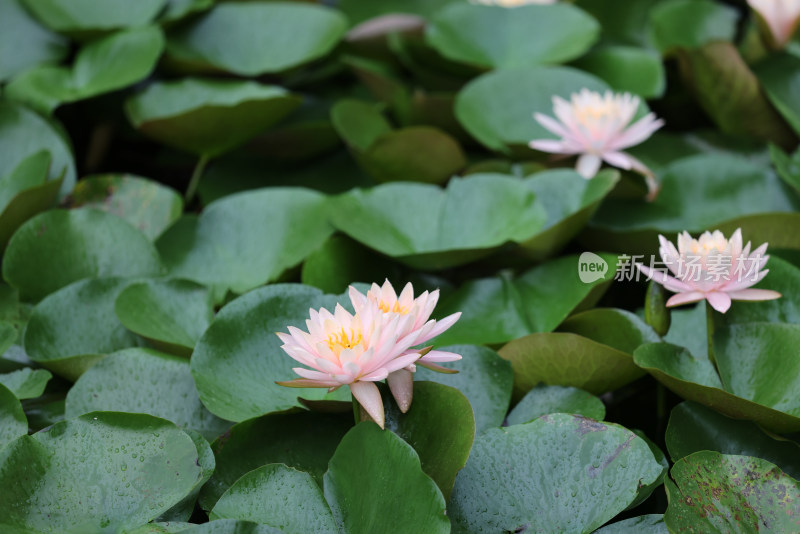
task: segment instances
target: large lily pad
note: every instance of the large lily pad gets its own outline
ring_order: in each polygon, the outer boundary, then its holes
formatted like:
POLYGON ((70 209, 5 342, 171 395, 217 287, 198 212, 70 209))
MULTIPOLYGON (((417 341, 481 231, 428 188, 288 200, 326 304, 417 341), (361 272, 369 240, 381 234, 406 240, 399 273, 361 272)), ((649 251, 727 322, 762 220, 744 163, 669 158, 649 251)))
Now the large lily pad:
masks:
POLYGON ((346 434, 330 461, 328 472, 324 475, 324 492, 340 530, 348 533, 363 534, 378 532, 424 532, 433 534, 450 532, 450 523, 445 513, 445 501, 436 485, 420 468, 419 458, 412 447, 390 431, 383 431, 371 421, 359 424, 346 434))
POLYGON ((189 367, 189 363, 185 359, 167 355, 150 349, 134 348, 113 353, 84 373, 67 394, 66 405, 66 417, 70 418, 93 411, 117 411, 135 413, 145 413, 171 421, 180 427, 197 431, 207 439, 214 439, 228 427, 229 423, 214 416, 201 404, 189 367))
POLYGON ((663 520, 663 515, 659 514, 649 514, 642 516, 636 517, 616 522, 606 526, 596 531, 596 534, 668 534, 669 532, 663 520))
POLYGON ((639 95, 643 98, 657 98, 662 96, 666 88, 666 73, 660 56, 653 51, 641 48, 626 46, 604 46, 595 49, 574 63, 575 66, 592 74, 607 82, 615 91, 628 92, 639 95))
POLYGON ((92 365, 109 353, 143 344, 142 340, 126 329, 119 321, 114 313, 114 301, 129 282, 118 277, 78 281, 50 295, 39 303, 33 310, 25 331, 24 348, 30 358, 58 374, 74 381, 92 365))
POLYGON ((180 216, 183 211, 183 200, 177 192, 152 180, 133 175, 119 174, 107 174, 84 177, 78 182, 69 200, 72 207, 88 207, 98 209, 119 216, 144 233, 149 239, 154 240, 180 216))
POLYGON ((160 275, 161 266, 157 251, 143 234, 118 217, 92 209, 73 210, 53 210, 40 214, 26 222, 14 235, 10 241, 3 262, 3 277, 11 285, 18 288, 22 299, 38 300, 76 281, 91 277, 160 275))
POLYGON ((21 72, 41 63, 58 63, 67 53, 67 41, 62 37, 49 31, 38 23, 24 8, 21 0, 7 0, 0 5, 0 82, 4 82, 21 72))
MULTIPOLYGON (((584 284, 579 277, 579 258, 575 256, 565 256, 538 266, 515 278, 504 276, 480 279, 468 282, 456 291, 443 299, 437 311, 441 317, 460 311, 462 315, 458 322, 446 332, 437 338, 437 344, 463 343, 478 344, 495 344, 504 343, 535 332, 551 332, 574 310, 582 304, 590 306, 600 297, 613 277, 613 268, 608 268, 592 281, 584 284)), ((604 254, 598 257, 608 265, 614 265, 616 257, 604 254)))
POLYGON ((754 287, 775 290, 782 294, 782 298, 768 301, 742 303, 733 306, 726 314, 717 317, 718 322, 729 324, 752 322, 764 322, 800 324, 800 268, 781 258, 773 255, 768 261, 769 274, 754 287))
POLYGON ((770 101, 797 133, 800 134, 800 90, 797 83, 800 79, 800 57, 785 53, 775 55, 766 59, 755 67, 755 72, 764 88, 770 101))
POLYGON ((537 67, 525 69, 503 70, 488 73, 475 79, 465 86, 457 96, 455 107, 456 116, 469 133, 488 148, 504 152, 514 147, 527 147, 528 142, 535 139, 549 138, 553 135, 533 119, 533 113, 537 112, 552 115, 552 97, 556 95, 566 98, 584 88, 601 92, 610 89, 607 84, 594 76, 569 67, 537 67))
POLYGON ((152 20, 165 5, 168 0, 143 0, 135 2, 129 2, 125 0, 23 0, 26 6, 36 17, 53 30, 63 33, 82 34, 105 31, 121 28, 142 26, 152 20))
POLYGON ((246 474, 234 483, 221 497, 209 515, 210 519, 229 518, 247 520, 279 528, 281 532, 288 534, 334 534, 338 532, 330 509, 324 498, 320 488, 309 474, 280 464, 268 464, 246 474), (287 507, 287 501, 296 504, 287 507))
POLYGON ((540 385, 530 390, 519 402, 508 415, 507 424, 512 425, 527 423, 541 416, 553 413, 570 413, 597 420, 602 420, 605 416, 605 407, 600 399, 583 390, 577 388, 552 385, 540 385))
POLYGON ((297 363, 280 349, 281 343, 274 332, 285 331, 289 325, 304 328, 309 308, 333 310, 338 299, 314 288, 295 284, 277 284, 254 290, 238 298, 224 307, 200 340, 191 358, 191 368, 202 402, 215 414, 225 419, 237 422, 261 415, 301 406, 296 398, 321 399, 325 394, 325 389, 289 388, 277 385, 276 381, 293 379, 298 376, 291 370, 297 363))
POLYGON ((467 465, 459 474, 448 508, 455 532, 512 532, 522 528, 537 532, 591 532, 625 509, 636 497, 638 489, 655 481, 661 474, 662 469, 645 441, 623 427, 565 414, 553 414, 541 417, 530 423, 499 429, 490 430, 477 438, 467 465))
POLYGON ((458 372, 453 374, 435 372, 418 365, 414 380, 429 380, 457 388, 468 399, 473 411, 475 423, 475 431, 479 434, 488 428, 499 427, 502 423, 509 406, 513 381, 513 373, 510 363, 503 359, 494 351, 486 347, 471 345, 455 345, 442 347, 437 345, 437 349, 453 352, 462 355, 462 359, 454 362, 446 362, 439 365, 458 372))
POLYGON ((0 101, 0 162, 0 177, 10 175, 23 160, 43 150, 50 152, 52 159, 48 176, 50 180, 60 179, 63 174, 64 178, 59 192, 63 196, 69 193, 75 185, 76 173, 71 148, 68 139, 58 124, 51 120, 47 120, 25 107, 8 101, 0 101))
POLYGON ((673 461, 677 461, 695 452, 706 450, 731 455, 754 456, 774 463, 791 476, 796 478, 800 477, 800 444, 793 441, 781 439, 774 435, 766 432, 753 422, 732 419, 702 405, 691 402, 684 402, 672 409, 665 436, 667 448, 673 461))
POLYGON ((253 76, 284 71, 323 56, 332 50, 345 33, 347 21, 339 12, 327 7, 286 1, 282 2, 231 2, 219 4, 211 10, 174 31, 169 37, 168 50, 173 59, 206 68, 210 67, 245 76, 253 76))
POLYGON ((453 3, 435 14, 426 30, 426 41, 446 58, 484 68, 510 68, 562 63, 583 55, 599 37, 600 27, 597 21, 580 9, 568 4, 528 5, 509 10, 501 6, 485 6, 466 3, 453 3))
POLYGON ((205 287, 183 280, 170 280, 162 281, 150 280, 131 284, 120 293, 115 302, 115 311, 119 319, 129 330, 150 340, 156 345, 161 345, 170 352, 174 352, 180 355, 189 355, 200 337, 213 319, 213 305, 211 292, 205 287))
POLYGON ((575 333, 626 353, 632 355, 636 348, 645 343, 657 342, 661 340, 654 330, 635 314, 624 310, 609 308, 596 308, 571 316, 559 326, 559 331, 575 333))
POLYGON ((19 437, 28 433, 28 423, 25 414, 18 398, 6 387, 0 382, 0 416, 0 452, 8 444, 12 442, 19 437))
MULTIPOLYGON (((705 405, 733 418, 754 421, 771 430, 779 432, 791 432, 800 430, 800 417, 737 396, 723 389, 723 385, 712 364, 706 357, 693 354, 684 348, 666 343, 644 344, 634 352, 634 362, 644 369, 662 383, 685 399, 705 405)), ((748 359, 765 356, 759 353, 749 354, 738 352, 734 355, 724 356, 718 353, 717 358, 727 362, 729 357, 744 360, 737 365, 747 363, 748 359)))
POLYGON ((44 113, 50 113, 61 104, 81 100, 126 87, 146 78, 155 67, 164 47, 164 35, 157 26, 145 26, 116 33, 89 43, 79 51, 71 68, 66 67, 44 66, 29 70, 16 77, 6 88, 6 95, 11 99, 23 102, 44 113))
POLYGON ((515 178, 497 175, 475 175, 451 180, 445 190, 429 185, 403 183, 387 184, 367 190, 356 190, 332 199, 330 215, 334 226, 358 241, 413 267, 425 270, 442 269, 470 262, 487 255, 508 241, 523 241, 531 237, 544 225, 545 214, 534 194, 515 178), (409 210, 413 210, 415 216, 409 217, 409 210))
POLYGON ((735 36, 738 13, 734 8, 709 0, 671 0, 661 3, 653 8, 650 14, 653 41, 658 49, 665 54, 679 48, 690 49, 698 48, 708 43, 716 41, 732 41, 735 36))
POLYGON ((191 438, 169 422, 148 415, 107 412, 94 412, 72 420, 59 423, 34 435, 21 437, 0 452, 0 481, 5 489, 0 496, 0 523, 13 531, 64 532, 119 530, 135 527, 153 519, 182 499, 202 476, 202 470, 198 463, 198 452, 191 438))
POLYGON ((725 455, 710 451, 701 451, 677 461, 670 472, 671 480, 665 482, 669 504, 664 516, 665 523, 671 532, 683 532, 700 531, 709 533, 778 532, 792 532, 800 528, 800 512, 797 507, 797 502, 800 497, 800 483, 784 473, 772 463, 756 457, 725 455))
POLYGON ((269 464, 284 464, 309 473, 320 486, 329 461, 340 441, 353 424, 352 414, 338 415, 301 412, 286 414, 273 414, 247 420, 235 425, 212 444, 216 459, 216 470, 201 492, 200 503, 205 510, 211 510, 221 495, 243 475, 261 466, 269 464))
POLYGON ((189 216, 181 219, 159 238, 157 246, 171 277, 188 279, 206 285, 230 289, 237 293, 242 293, 277 278, 287 269, 295 266, 329 237, 333 230, 325 218, 327 199, 319 193, 301 188, 266 188, 228 196, 208 205, 199 217, 189 216))
POLYGON ((126 103, 126 110, 131 123, 146 135, 171 146, 197 154, 209 157, 217 156, 235 147, 276 123, 300 105, 300 98, 279 87, 263 85, 250 81, 196 79, 188 78, 180 81, 155 83, 141 93, 130 98, 126 103), (228 132, 225 136, 219 136, 220 131, 228 132))

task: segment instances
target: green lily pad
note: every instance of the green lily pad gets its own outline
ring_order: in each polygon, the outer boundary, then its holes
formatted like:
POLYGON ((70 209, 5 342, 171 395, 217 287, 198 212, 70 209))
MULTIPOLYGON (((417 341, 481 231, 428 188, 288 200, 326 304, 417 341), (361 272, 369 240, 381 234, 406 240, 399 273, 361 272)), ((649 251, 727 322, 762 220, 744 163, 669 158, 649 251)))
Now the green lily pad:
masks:
POLYGON ((614 91, 629 92, 645 98, 658 98, 662 96, 666 88, 666 74, 660 55, 650 50, 635 47, 611 45, 597 48, 576 61, 573 65, 600 78, 608 83, 614 91))
POLYGON ((162 522, 169 522, 188 521, 194 512, 197 499, 200 489, 207 481, 213 473, 215 466, 215 458, 208 442, 202 435, 193 430, 184 428, 183 430, 192 440, 197 450, 198 456, 198 463, 202 470, 202 476, 196 483, 188 495, 178 503, 158 517, 155 521, 162 522))
POLYGON ((600 27, 596 20, 580 9, 569 4, 527 5, 511 9, 500 6, 486 6, 467 3, 454 3, 437 12, 426 29, 426 41, 446 58, 480 67, 491 68, 512 68, 562 63, 582 56, 599 39, 600 27))
POLYGON ((792 154, 788 155, 779 148, 774 145, 770 145, 770 154, 772 162, 779 176, 800 195, 800 150, 796 151, 792 154))
POLYGON ((644 374, 635 364, 630 354, 611 347, 582 336, 570 333, 536 333, 509 342, 499 350, 500 356, 511 361, 514 372, 514 381, 513 399, 519 399, 540 383, 576 387, 598 394, 617 389, 640 377, 644 374))
POLYGON ((684 402, 672 409, 666 432, 666 443, 670 456, 674 462, 696 452, 706 450, 731 455, 754 456, 774 463, 791 476, 797 478, 800 474, 800 445, 794 441, 784 440, 766 432, 753 422, 732 419, 702 405, 691 402, 684 402))
POLYGON ((40 397, 44 391, 47 384, 52 377, 51 373, 43 369, 32 369, 27 367, 5 374, 0 374, 0 384, 8 388, 19 400, 40 397))
POLYGON ((3 263, 3 277, 11 285, 18 288, 22 299, 38 300, 78 280, 90 277, 143 276, 160 274, 161 266, 157 251, 143 234, 118 217, 92 209, 54 210, 40 214, 26 222, 13 236, 7 247, 3 263))
POLYGON ((18 76, 6 87, 5 94, 8 98, 25 103, 48 115, 61 104, 85 99, 127 87, 147 77, 155 67, 164 47, 164 35, 158 26, 145 26, 112 34, 84 45, 77 54, 72 67, 42 66, 26 71, 18 76))
POLYGON ((24 412, 20 402, 13 392, 0 382, 0 457, 5 446, 19 437, 27 434, 28 430, 28 423, 24 412))
POLYGON ((199 217, 184 217, 164 233, 156 243, 171 277, 188 279, 205 285, 227 288, 237 293, 242 293, 276 279, 286 270, 298 264, 309 254, 323 244, 334 230, 326 220, 327 198, 320 193, 302 188, 266 188, 228 196, 208 205, 199 217))
POLYGON ((612 191, 619 181, 619 173, 611 170, 600 171, 592 180, 586 180, 573 170, 558 169, 538 172, 525 179, 525 183, 536 195, 547 214, 547 219, 544 227, 536 236, 521 243, 519 253, 528 258, 539 261, 559 251, 580 232, 598 208, 603 199, 612 191))
POLYGON ((800 91, 797 86, 800 79, 800 58, 789 53, 772 55, 754 67, 754 71, 763 86, 770 101, 792 127, 796 133, 800 134, 800 91))
POLYGON ((21 0, 9 0, 0 5, 0 82, 4 82, 12 78, 19 73, 42 63, 57 63, 63 59, 67 53, 67 41, 62 37, 49 31, 38 23, 24 8, 21 0))
POLYGON ((445 362, 438 365, 458 372, 454 374, 440 373, 418 366, 414 376, 415 380, 426 380, 440 383, 456 388, 468 399, 473 411, 476 433, 480 434, 487 429, 501 426, 504 419, 510 402, 513 382, 513 373, 510 363, 503 359, 494 351, 488 348, 474 345, 456 345, 441 347, 437 345, 437 349, 456 353, 462 355, 462 359, 454 362, 445 362))
POLYGON ((53 180, 63 179, 59 194, 64 197, 73 189, 76 179, 76 172, 69 140, 59 124, 52 120, 45 119, 27 108, 18 104, 6 101, 0 101, 0 137, 3 141, 0 145, 0 177, 8 176, 12 172, 27 158, 43 150, 50 152, 52 159, 48 179, 53 180))
MULTIPOLYGON (((436 339, 437 344, 465 343, 474 344, 495 344, 504 343, 535 332, 551 332, 574 310, 581 305, 591 306, 602 294, 613 277, 613 269, 606 269, 596 280, 585 284, 579 280, 579 258, 575 256, 566 256, 548 262, 534 268, 513 279, 507 276, 479 279, 468 282, 455 292, 443 298, 437 310, 440 317, 461 311, 463 315, 454 326, 436 339)), ((603 254, 599 258, 611 266, 617 261, 615 256, 603 254)))
POLYGON ((319 486, 309 474, 280 464, 269 464, 251 471, 240 478, 222 495, 209 515, 210 519, 241 519, 272 526, 287 534, 334 534, 338 532, 330 509, 319 486), (286 506, 293 502, 295 506, 286 506))
POLYGON ((184 280, 150 280, 131 284, 118 295, 114 308, 118 318, 126 328, 158 345, 163 345, 168 351, 188 356, 213 319, 213 309, 212 294, 206 287, 184 280))
POLYGON ((184 497, 202 476, 202 468, 197 464, 198 452, 190 437, 168 422, 148 415, 107 412, 96 412, 71 420, 62 422, 31 436, 23 436, 0 452, 0 480, 5 490, 0 498, 0 524, 19 531, 56 532, 72 531, 97 532, 105 530, 115 531, 137 526, 154 518, 184 497))
POLYGON ((57 179, 48 180, 48 176, 51 159, 50 153, 46 151, 41 151, 31 155, 20 162, 18 166, 7 176, 0 179, 0 244, 6 245, 11 237, 22 224, 33 216, 54 206, 63 180, 63 175, 57 179))
POLYGON ((356 534, 364 534, 378 532, 424 532, 433 534, 450 532, 450 522, 445 513, 445 501, 437 486, 420 468, 420 460, 412 447, 390 431, 383 431, 373 422, 364 422, 357 425, 345 435, 329 463, 329 469, 324 478, 324 493, 340 531, 356 534))
POLYGON ((195 385, 190 373, 189 364, 185 359, 163 354, 150 349, 132 348, 111 354, 84 373, 70 390, 66 399, 66 417, 70 418, 93 411, 115 411, 135 413, 145 413, 171 421, 180 427, 195 430, 207 439, 214 439, 231 425, 213 415, 200 403, 195 385))
POLYGON ((26 7, 41 21, 53 30, 62 33, 77 34, 89 32, 107 31, 119 28, 136 27, 141 26, 152 20, 165 5, 168 0, 144 0, 132 3, 122 0, 23 0, 26 7))
POLYGON ((180 20, 193 14, 204 11, 213 7, 215 0, 167 0, 167 5, 164 11, 159 18, 160 21, 169 24, 180 20))
POLYGON ((650 29, 649 16, 652 7, 664 0, 642 0, 638 2, 626 2, 621 4, 613 0, 576 0, 575 4, 601 22, 603 43, 608 42, 617 44, 641 46, 652 46, 649 34, 650 29))
POLYGON ((658 49, 663 53, 668 53, 678 48, 691 49, 698 48, 708 43, 716 41, 733 41, 736 33, 736 27, 738 19, 738 13, 735 8, 709 0, 670 0, 661 3, 654 7, 650 14, 653 41, 658 49))
POLYGON ((281 530, 275 528, 270 526, 247 521, 228 519, 222 519, 200 524, 191 524, 169 523, 168 527, 161 524, 152 523, 134 530, 126 532, 126 534, 154 534, 178 532, 182 532, 188 534, 282 534, 281 530))
POLYGON ((665 482, 669 504, 664 516, 665 523, 671 532, 701 531, 710 533, 751 532, 791 532, 797 530, 800 520, 796 503, 800 495, 800 483, 787 475, 773 464, 763 459, 746 456, 725 455, 710 451, 700 451, 676 462, 671 471, 671 480, 665 482))
POLYGON ((78 181, 70 198, 71 207, 90 207, 119 216, 141 231, 151 240, 155 240, 173 223, 178 219, 183 211, 183 200, 177 192, 155 181, 133 175, 121 174, 106 174, 86 177, 78 181))
MULTIPOLYGON (((713 366, 705 357, 694 355, 684 348, 666 343, 644 344, 635 351, 634 358, 635 363, 652 375, 660 382, 685 399, 705 405, 735 419, 745 419, 756 422, 768 429, 778 432, 791 432, 800 430, 800 417, 760 404, 725 391, 713 366)), ((737 353, 737 358, 760 356, 737 353)))
POLYGON ((172 32, 169 37, 168 52, 173 59, 206 68, 210 67, 244 76, 254 76, 285 71, 326 55, 336 46, 346 31, 347 21, 340 13, 328 7, 290 2, 233 2, 219 4, 209 11, 172 32))
POLYGON ((636 348, 645 343, 659 342, 660 338, 652 328, 636 315, 624 310, 608 308, 595 308, 572 316, 565 320, 559 327, 559 331, 574 333, 611 347, 628 354, 633 354, 636 348))
POLYGON ((222 308, 197 345, 191 359, 191 368, 201 399, 211 412, 225 419, 238 422, 261 415, 303 406, 298 402, 297 397, 313 400, 324 398, 325 389, 289 388, 277 385, 275 381, 288 380, 298 377, 292 370, 298 364, 280 349, 281 342, 274 332, 283 331, 291 325, 304 329, 309 308, 333 310, 338 298, 313 288, 296 284, 275 284, 252 291, 238 298, 222 308))
POLYGON ((383 389, 383 402, 386 409, 386 428, 392 431, 413 447, 419 456, 422 470, 435 481, 445 499, 449 497, 457 474, 466 464, 475 434, 475 422, 470 405, 466 397, 455 388, 434 382, 418 381, 414 383, 412 404, 407 413, 403 414, 392 400, 387 388, 383 389))
POLYGON ((664 522, 662 514, 650 514, 642 516, 636 517, 620 521, 606 526, 596 531, 595 534, 668 534, 668 530, 664 522))
POLYGON ((379 3, 369 0, 342 0, 339 4, 339 8, 347 17, 350 23, 354 26, 370 19, 389 13, 399 13, 419 15, 423 17, 428 18, 448 4, 458 0, 385 0, 379 3))
POLYGON ((195 79, 188 78, 180 81, 156 83, 126 101, 126 109, 130 122, 144 134, 170 146, 208 157, 214 157, 228 151, 273 125, 290 113, 300 104, 300 98, 279 87, 263 85, 250 81, 195 79), (227 132, 225 136, 219 136, 220 131, 227 132))
POLYGON ((540 385, 530 390, 509 413, 507 419, 508 425, 514 425, 527 423, 541 416, 553 413, 567 413, 579 415, 592 419, 601 420, 605 417, 605 407, 601 400, 595 396, 578 388, 553 385, 540 385))
POLYGON ((532 118, 535 111, 552 116, 552 98, 555 94, 566 99, 583 88, 601 92, 611 89, 605 82, 589 74, 567 67, 535 67, 526 69, 502 70, 487 73, 473 80, 460 91, 456 99, 455 108, 456 116, 469 133, 485 146, 493 150, 507 152, 511 148, 523 146, 526 151, 530 140, 553 137, 551 133, 532 118))
POLYGON ((200 504, 205 510, 211 510, 223 494, 243 475, 265 464, 283 464, 309 473, 320 486, 329 461, 342 438, 353 424, 352 414, 336 415, 315 413, 304 411, 299 413, 273 414, 247 420, 233 426, 211 445, 217 459, 215 473, 201 491, 200 504))
POLYGON ((638 198, 611 198, 604 202, 591 221, 587 242, 600 244, 613 250, 624 250, 627 254, 653 252, 657 249, 659 232, 670 238, 680 231, 698 232, 708 229, 723 229, 729 233, 741 226, 745 239, 759 244, 774 238, 770 243, 775 247, 798 248, 800 243, 794 236, 780 231, 797 218, 798 201, 792 198, 786 186, 767 168, 737 156, 722 154, 703 154, 677 160, 667 167, 660 179, 662 188, 656 200, 650 203, 638 198))
POLYGON ((453 532, 512 532, 521 528, 537 532, 591 532, 621 512, 635 499, 639 487, 650 484, 660 476, 662 469, 645 442, 626 428, 566 414, 553 414, 541 417, 529 423, 500 429, 492 429, 477 438, 467 465, 459 474, 447 509, 453 523, 453 532))
POLYGON ((126 329, 119 321, 114 312, 114 303, 119 293, 131 282, 115 278, 103 278, 78 281, 48 296, 34 308, 25 331, 24 348, 30 358, 58 374, 74 381, 90 367, 109 353, 143 344, 142 340, 126 329))
POLYGON ((781 298, 769 301, 743 302, 733 305, 726 314, 717 317, 718 321, 725 324, 733 324, 753 322, 764 322, 800 324, 800 268, 777 256, 771 256, 767 263, 769 274, 760 282, 753 287, 775 290, 782 294, 781 298))
POLYGON ((378 251, 413 267, 425 270, 442 269, 470 262, 487 255, 509 241, 523 241, 531 237, 543 226, 545 218, 544 211, 534 195, 518 179, 497 175, 475 175, 464 178, 455 178, 449 182, 446 191, 431 185, 404 183, 390 183, 366 190, 357 189, 332 199, 329 213, 334 226, 356 240, 378 251), (410 218, 408 210, 413 206, 415 216, 410 218))

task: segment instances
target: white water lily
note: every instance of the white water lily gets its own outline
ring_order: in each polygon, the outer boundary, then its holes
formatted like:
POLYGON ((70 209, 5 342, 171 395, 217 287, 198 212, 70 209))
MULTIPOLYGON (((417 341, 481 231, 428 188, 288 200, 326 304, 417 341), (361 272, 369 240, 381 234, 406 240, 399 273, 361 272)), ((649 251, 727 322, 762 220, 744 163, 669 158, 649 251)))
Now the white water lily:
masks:
POLYGON ((800 0, 748 0, 748 4, 761 18, 769 30, 772 37, 777 48, 783 48, 789 41, 800 23, 800 0))

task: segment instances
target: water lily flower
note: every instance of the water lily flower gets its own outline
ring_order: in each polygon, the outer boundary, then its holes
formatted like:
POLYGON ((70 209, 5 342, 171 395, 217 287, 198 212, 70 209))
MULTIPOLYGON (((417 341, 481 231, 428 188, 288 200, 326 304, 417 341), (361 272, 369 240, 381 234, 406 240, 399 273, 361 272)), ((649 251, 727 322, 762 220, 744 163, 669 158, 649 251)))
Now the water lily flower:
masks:
POLYGON ((659 189, 652 171, 639 160, 621 150, 641 143, 665 124, 651 112, 630 126, 641 99, 628 93, 615 94, 608 90, 605 95, 584 89, 571 95, 571 100, 567 101, 558 96, 553 97, 554 118, 540 113, 534 113, 534 118, 545 128, 562 139, 535 139, 528 144, 532 148, 545 152, 566 155, 578 155, 576 171, 588 180, 597 174, 603 161, 613 166, 638 172, 645 177, 649 191, 648 197, 652 200, 659 189))
POLYGON ((770 32, 777 48, 783 48, 789 41, 800 23, 800 0, 748 0, 748 4, 763 20, 770 32))
POLYGON ((471 0, 471 3, 487 5, 494 5, 509 8, 535 4, 543 5, 544 4, 554 4, 559 0, 471 0))
MULTIPOLYGON (((439 291, 424 292, 415 299, 412 283, 407 283, 399 297, 391 284, 387 279, 381 287, 373 283, 366 296, 351 286, 349 290, 350 299, 357 314, 374 305, 383 313, 383 320, 389 322, 402 318, 406 319, 399 327, 399 334, 401 338, 408 336, 416 336, 416 344, 422 344, 446 331, 460 318, 460 312, 448 316, 440 320, 431 320, 430 316, 439 298, 439 291)), ((429 347, 420 350, 425 354, 411 364, 388 375, 387 382, 401 410, 405 413, 410 406, 413 392, 413 374, 416 363, 439 372, 453 372, 436 363, 460 360, 461 356, 452 352, 433 350, 429 347)), ((410 349, 411 353, 421 349, 410 349)))
POLYGON ((781 294, 772 290, 750 288, 765 277, 769 270, 764 268, 769 258, 765 253, 768 244, 764 243, 752 252, 750 241, 743 247, 741 229, 737 229, 728 241, 720 231, 704 232, 699 239, 694 239, 686 232, 678 234, 678 249, 663 236, 659 235, 661 259, 673 276, 655 268, 636 263, 637 268, 648 277, 663 285, 667 289, 676 293, 666 303, 667 307, 706 300, 716 310, 724 314, 730 307, 732 300, 762 301, 780 298, 781 294))
POLYGON ((399 314, 390 318, 386 317, 377 305, 365 306, 356 314, 351 314, 338 304, 333 314, 326 309, 310 310, 310 318, 306 322, 308 333, 292 326, 288 327, 288 333, 276 333, 283 343, 281 348, 292 358, 311 369, 300 367, 292 369, 302 378, 277 383, 288 387, 326 387, 331 391, 348 384, 353 396, 373 419, 383 428, 385 419, 381 396, 375 382, 385 379, 392 373, 409 366, 421 357, 421 350, 414 351, 409 349, 419 343, 419 331, 410 332, 406 324, 410 319, 399 314))

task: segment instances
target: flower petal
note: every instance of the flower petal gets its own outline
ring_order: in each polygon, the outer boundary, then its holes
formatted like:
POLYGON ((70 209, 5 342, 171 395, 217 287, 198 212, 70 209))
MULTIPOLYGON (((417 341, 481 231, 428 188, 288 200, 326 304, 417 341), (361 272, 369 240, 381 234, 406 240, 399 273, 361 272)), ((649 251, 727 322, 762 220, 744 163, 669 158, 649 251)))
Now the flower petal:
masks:
POLYGON ((730 308, 731 304, 731 296, 727 293, 718 291, 714 291, 706 294, 706 298, 709 303, 713 308, 721 313, 725 313, 730 308))
POLYGON ((667 301, 666 306, 671 307, 694 302, 697 302, 707 297, 703 292, 699 291, 690 291, 688 292, 684 292, 678 293, 674 295, 667 301))
POLYGON ((406 413, 410 407, 413 396, 413 374, 409 371, 405 369, 400 369, 389 374, 387 379, 387 383, 393 396, 395 399, 402 413, 406 413))
POLYGON ((576 166, 576 171, 582 176, 587 179, 593 178, 597 173, 601 165, 602 161, 599 156, 592 154, 583 154, 578 159, 576 166))
POLYGON ((357 381, 349 385, 353 396, 372 419, 383 429, 385 425, 385 417, 383 405, 380 393, 376 385, 372 382, 357 381))
POLYGON ((740 290, 727 292, 731 299, 736 300, 756 301, 773 300, 782 297, 782 294, 776 291, 765 289, 744 289, 740 290))

